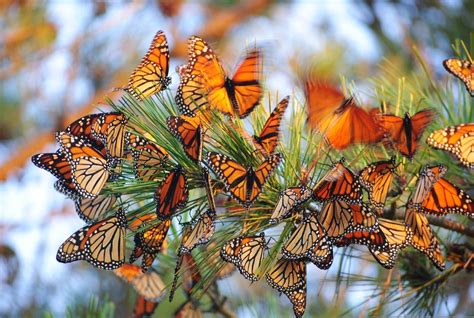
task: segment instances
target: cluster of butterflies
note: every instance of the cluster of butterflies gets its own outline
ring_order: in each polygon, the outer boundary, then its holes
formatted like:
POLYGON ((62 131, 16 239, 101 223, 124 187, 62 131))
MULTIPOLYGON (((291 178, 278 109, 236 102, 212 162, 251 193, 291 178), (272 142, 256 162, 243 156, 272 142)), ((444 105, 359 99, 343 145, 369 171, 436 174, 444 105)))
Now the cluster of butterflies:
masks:
MULTIPOLYGON (((120 112, 86 115, 55 135, 60 147, 56 153, 42 153, 32 157, 33 163, 57 177, 55 188, 74 200, 78 215, 89 224, 71 235, 59 248, 56 259, 61 262, 86 261, 99 268, 111 270, 134 286, 138 293, 135 315, 139 317, 152 314, 165 290, 159 275, 150 268, 163 247, 173 217, 186 207, 189 195, 187 171, 173 161, 166 149, 128 127, 128 119, 120 112), (153 195, 156 208, 152 212, 141 215, 127 214, 118 202, 119 197, 102 190, 107 183, 121 176, 123 160, 132 162, 135 177, 145 182, 159 182, 153 195), (129 262, 125 264, 127 228, 134 233, 134 246, 129 262), (141 267, 132 264, 141 257, 141 267)), ((366 245, 377 261, 386 268, 393 268, 401 248, 410 245, 427 255, 439 269, 444 269, 444 259, 425 214, 444 215, 448 213, 459 213, 474 217, 474 209, 471 197, 442 177, 446 170, 443 166, 426 167, 420 171, 418 185, 407 206, 405 223, 381 218, 396 166, 395 159, 371 164, 356 175, 339 160, 312 189, 302 185, 290 187, 281 193, 269 222, 274 225, 284 220, 297 222, 283 246, 280 257, 266 276, 269 285, 288 296, 293 304, 296 317, 302 316, 306 306, 306 262, 312 262, 321 269, 329 269, 333 260, 333 246, 366 245), (370 202, 363 202, 362 188, 367 190, 370 202)), ((216 208, 211 171, 224 183, 226 192, 245 208, 250 208, 261 193, 267 180, 282 161, 282 156, 275 152, 279 142, 280 122, 289 103, 289 96, 280 101, 268 118, 259 135, 253 136, 252 142, 263 158, 258 168, 246 167, 223 153, 209 151, 203 155, 204 131, 210 124, 208 113, 218 111, 230 117, 246 118, 259 103, 263 94, 261 83, 261 50, 253 49, 248 52, 231 79, 226 75, 217 56, 203 39, 193 35, 188 42, 189 57, 187 64, 176 69, 181 77, 175 100, 181 115, 169 117, 166 123, 170 132, 179 140, 186 155, 202 168, 202 181, 207 193, 208 209, 184 227, 178 252, 174 280, 169 294, 172 300, 180 272, 183 276, 182 286, 188 298, 176 313, 175 317, 199 316, 199 309, 191 296, 193 288, 201 281, 201 275, 191 252, 198 246, 209 242, 215 231, 216 208)), ((406 114, 404 119, 374 110, 367 112, 331 85, 308 80, 306 90, 309 111, 308 125, 320 131, 334 148, 343 149, 354 143, 372 143, 387 140, 409 159, 414 155, 420 135, 433 118, 432 110, 423 110, 412 116, 406 114)), ((140 101, 169 87, 169 50, 164 32, 158 31, 149 50, 131 76, 125 90, 140 101)), ((221 258, 228 263, 216 274, 216 279, 224 278, 236 268, 247 279, 254 281, 260 279, 259 270, 268 244, 264 234, 244 234, 224 243, 220 251, 221 258)), ((432 146, 452 152, 467 166, 473 168, 473 123, 433 132, 427 140, 432 146)))

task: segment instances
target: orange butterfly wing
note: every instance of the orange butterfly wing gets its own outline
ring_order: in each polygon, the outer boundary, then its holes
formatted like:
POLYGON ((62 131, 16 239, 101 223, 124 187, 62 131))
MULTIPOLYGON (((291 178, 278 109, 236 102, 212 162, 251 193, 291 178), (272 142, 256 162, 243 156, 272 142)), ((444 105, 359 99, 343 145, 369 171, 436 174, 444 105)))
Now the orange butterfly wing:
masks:
POLYGON ((186 178, 182 172, 182 168, 179 166, 171 171, 162 183, 156 190, 155 193, 156 211, 158 218, 165 220, 171 218, 175 211, 183 207, 186 203, 188 199, 188 188, 186 178))
POLYGON ((126 90, 139 100, 153 95, 167 88, 171 82, 171 78, 168 77, 169 67, 169 52, 168 43, 165 35, 162 31, 158 31, 153 39, 150 47, 146 54, 131 75, 126 90))
POLYGON ((448 72, 449 72, 463 81, 466 87, 466 89, 470 94, 470 95, 474 97, 474 65, 468 61, 455 58, 451 58, 453 59, 448 59, 443 61, 443 65, 448 72))
POLYGON ((201 126, 196 126, 192 123, 181 117, 170 116, 167 121, 168 127, 172 134, 180 140, 186 153, 193 161, 197 162, 201 161, 202 149, 202 137, 201 126))
POLYGON ((470 168, 474 168, 474 123, 467 124, 461 124, 457 126, 451 126, 444 129, 437 130, 430 134, 426 141, 430 146, 450 152, 457 156, 460 161, 466 166, 470 168))
POLYGON ((160 302, 155 302, 146 300, 143 296, 139 295, 137 295, 137 296, 134 307, 133 313, 133 317, 135 318, 139 318, 148 317, 152 316, 157 307, 159 303, 160 302))
POLYGON ((278 143, 279 137, 280 125, 282 117, 288 105, 289 101, 289 96, 280 101, 270 115, 261 131, 260 136, 253 136, 255 142, 266 151, 267 154, 272 154, 278 143))

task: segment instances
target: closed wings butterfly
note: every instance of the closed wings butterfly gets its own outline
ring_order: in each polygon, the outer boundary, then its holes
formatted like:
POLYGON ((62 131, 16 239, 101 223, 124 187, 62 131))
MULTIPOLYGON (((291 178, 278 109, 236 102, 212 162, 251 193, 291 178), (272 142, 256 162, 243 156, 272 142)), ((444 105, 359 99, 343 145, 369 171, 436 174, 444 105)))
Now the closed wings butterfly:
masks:
POLYGON ((323 228, 321 226, 318 222, 316 213, 305 214, 302 221, 299 225, 295 227, 292 233, 283 246, 282 251, 285 258, 290 259, 300 259, 307 258, 309 254, 313 251, 314 247, 319 244, 320 241, 325 239, 323 228))
POLYGON ((111 270, 119 267, 123 265, 125 261, 125 235, 127 223, 123 209, 119 210, 116 215, 103 220, 88 226, 86 226, 74 233, 60 246, 56 257, 59 262, 67 263, 79 260, 84 260, 98 268, 111 270))
POLYGON ((165 149, 154 142, 144 137, 128 132, 127 132, 125 137, 127 148, 131 153, 133 158, 134 172, 136 177, 141 179, 146 182, 154 179, 162 166, 167 160, 169 156, 168 152, 165 149))
POLYGON ((424 130, 432 120, 434 115, 433 111, 429 109, 424 109, 412 116, 407 112, 403 118, 393 115, 384 114, 380 116, 379 120, 388 137, 399 152, 410 159, 414 156, 418 145, 418 142, 424 130))
POLYGON ((188 187, 185 175, 183 173, 181 166, 177 166, 174 170, 172 170, 156 190, 154 196, 156 204, 156 211, 158 218, 163 220, 171 218, 176 211, 184 206, 188 199, 188 187))
POLYGON ((153 270, 149 270, 148 272, 144 273, 139 266, 131 264, 125 263, 120 267, 114 270, 114 273, 128 283, 132 285, 139 295, 143 296, 147 300, 156 302, 160 300, 164 295, 166 286, 157 272, 153 270))
POLYGON ((293 210, 297 209, 300 205, 309 200, 312 196, 312 190, 304 186, 296 186, 294 187, 290 187, 286 189, 281 192, 278 200, 274 210, 269 221, 270 224, 275 224, 279 222, 284 218, 288 216, 293 210))
POLYGON ((452 59, 447 59, 443 61, 443 65, 447 71, 462 80, 465 85, 466 89, 470 94, 470 95, 474 97, 474 64, 470 61, 454 58, 450 58, 452 59))
POLYGON ((140 100, 153 95, 167 88, 171 82, 171 78, 168 77, 169 67, 169 52, 168 43, 165 35, 162 31, 158 31, 153 39, 150 47, 146 54, 143 58, 140 63, 130 76, 126 90, 136 98, 140 100))
POLYGON ((359 180, 361 184, 369 193, 369 199, 371 204, 379 215, 382 215, 384 208, 387 195, 390 188, 395 170, 395 157, 393 157, 389 160, 376 162, 371 164, 362 170, 359 175, 359 180))
POLYGON ((59 133, 58 138, 60 141, 62 151, 65 155, 71 167, 72 173, 72 180, 77 190, 81 196, 89 198, 95 197, 99 194, 109 178, 109 173, 110 165, 107 159, 89 143, 79 137, 74 136, 67 133, 59 133))
POLYGON ((427 143, 434 148, 445 150, 455 155, 461 162, 465 166, 472 169, 474 168, 474 123, 468 123, 466 124, 461 124, 457 126, 452 126, 432 132, 427 139, 427 143))
POLYGON ((226 191, 229 191, 233 198, 240 202, 245 208, 249 208, 262 191, 265 182, 279 163, 281 158, 279 154, 274 154, 269 157, 254 171, 252 167, 246 168, 240 164, 234 161, 225 155, 213 152, 209 152, 206 157, 206 161, 210 168, 217 174, 219 178, 223 179, 226 186, 226 191))
POLYGON ((203 107, 208 107, 219 111, 225 114, 232 116, 236 115, 242 118, 246 117, 259 103, 263 92, 260 82, 261 78, 261 52, 256 49, 250 50, 238 67, 232 78, 227 76, 217 56, 208 44, 202 39, 196 36, 189 38, 188 47, 188 64, 183 69, 176 97, 177 104, 182 114, 189 116, 195 116, 196 111, 203 107))
POLYGON ((265 239, 264 232, 257 236, 242 236, 232 239, 224 244, 221 250, 221 256, 223 260, 234 264, 245 278, 251 281, 256 281, 260 278, 257 275, 258 271, 264 257, 264 252, 267 246, 265 239))
POLYGON ((96 221, 102 218, 114 205, 118 198, 114 195, 104 194, 100 194, 94 198, 85 198, 79 197, 74 199, 75 207, 76 211, 80 217, 82 219, 86 222, 91 222, 96 221))
POLYGON ((179 139, 183 147, 185 152, 193 161, 197 162, 201 161, 203 136, 202 128, 200 125, 196 125, 191 122, 186 120, 184 116, 178 117, 170 116, 167 121, 168 128, 175 137, 179 139))
POLYGON ((288 105, 289 101, 289 96, 287 96, 279 102, 279 103, 272 112, 267 120, 258 136, 254 135, 253 138, 255 143, 256 143, 269 155, 273 153, 275 149, 278 144, 279 138, 280 126, 283 115, 288 105))

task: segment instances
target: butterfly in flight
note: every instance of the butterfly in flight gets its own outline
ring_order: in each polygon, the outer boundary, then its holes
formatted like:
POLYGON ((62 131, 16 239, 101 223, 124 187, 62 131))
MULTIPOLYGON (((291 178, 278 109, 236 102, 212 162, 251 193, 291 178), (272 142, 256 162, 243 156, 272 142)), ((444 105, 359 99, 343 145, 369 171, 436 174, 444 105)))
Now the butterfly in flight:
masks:
POLYGON ((135 246, 130 257, 129 263, 132 263, 136 260, 142 255, 142 269, 145 273, 151 266, 156 256, 161 250, 171 224, 171 220, 165 220, 149 228, 139 232, 135 234, 134 239, 135 246))
POLYGON ((424 109, 412 116, 406 111, 404 118, 393 115, 385 114, 379 116, 380 123, 391 141, 401 154, 411 160, 417 149, 418 142, 424 130, 430 123, 433 119, 434 115, 433 111, 429 109, 424 109))
POLYGON ((380 112, 375 108, 367 111, 357 105, 353 98, 346 98, 342 92, 334 85, 314 78, 305 80, 305 93, 307 104, 307 111, 308 115, 307 122, 308 127, 318 130, 335 149, 342 150, 354 144, 372 144, 381 141, 383 137, 383 132, 375 116, 380 112))
POLYGON ((125 263, 120 267, 114 270, 115 274, 126 282, 132 285, 139 295, 144 297, 148 301, 157 302, 161 300, 165 293, 165 288, 166 286, 157 272, 151 269, 145 273, 141 269, 140 267, 132 264, 125 263))
POLYGON ((359 180, 361 184, 369 193, 369 199, 371 204, 379 215, 383 214, 386 199, 393 177, 395 170, 395 157, 393 157, 389 160, 376 162, 369 165, 359 173, 359 180))
POLYGON ((153 39, 150 47, 146 54, 131 75, 127 87, 124 89, 140 101, 165 89, 170 85, 172 79, 168 76, 169 68, 169 52, 168 43, 165 35, 162 31, 158 31, 153 39))
POLYGON ((240 236, 231 240, 226 242, 222 248, 220 253, 223 260, 234 264, 245 278, 251 281, 257 281, 259 278, 257 273, 264 257, 264 252, 267 246, 267 245, 263 231, 260 235, 254 236, 240 236))
POLYGON ((288 96, 281 100, 272 112, 267 120, 258 136, 254 135, 253 138, 254 142, 269 155, 273 153, 275 149, 278 144, 279 138, 280 126, 283 115, 289 103, 289 96, 288 96))
POLYGON ((312 191, 308 188, 304 186, 294 186, 286 189, 281 192, 279 198, 269 221, 270 224, 276 224, 289 215, 293 211, 295 210, 305 202, 309 200, 312 196, 312 191))
POLYGON ((472 62, 465 60, 454 58, 450 58, 452 59, 447 59, 443 61, 443 65, 447 71, 462 80, 466 87, 466 89, 470 94, 470 95, 474 97, 474 65, 472 62))
POLYGON ((193 122, 185 120, 184 116, 180 116, 182 117, 169 116, 167 122, 168 128, 174 136, 180 140, 185 152, 189 158, 196 162, 201 161, 202 153, 202 148, 203 136, 202 127, 199 125, 196 126, 193 122))
POLYGON ((441 271, 445 269, 445 260, 438 241, 433 233, 428 220, 424 214, 419 211, 416 207, 409 203, 405 213, 405 222, 413 234, 410 244, 412 246, 427 256, 436 267, 441 271))
POLYGON ((286 295, 293 304, 294 313, 296 317, 302 317, 305 311, 306 303, 306 265, 304 261, 290 260, 284 258, 280 258, 266 275, 267 283, 273 288, 286 295))
POLYGON ((460 160, 462 164, 469 168, 474 169, 474 123, 468 123, 466 124, 461 124, 456 126, 452 126, 432 132, 427 139, 427 143, 434 148, 445 150, 455 155, 460 160))
POLYGON ((356 203, 360 201, 362 195, 360 183, 354 173, 344 166, 345 160, 342 158, 341 160, 333 165, 332 169, 327 172, 318 183, 313 190, 313 198, 318 201, 324 202, 330 200, 343 200, 349 203, 356 203))
POLYGON ((183 173, 181 166, 178 166, 170 172, 165 179, 155 191, 154 197, 156 204, 156 212, 159 219, 164 220, 170 219, 176 211, 184 206, 188 199, 188 187, 185 175, 183 173))
POLYGON ((249 208, 262 191, 265 182, 279 163, 281 158, 280 154, 274 154, 270 156, 255 170, 252 167, 246 168, 240 164, 226 156, 215 152, 208 152, 206 158, 206 162, 212 170, 216 173, 219 178, 223 179, 226 186, 226 191, 230 192, 233 198, 240 202, 245 208, 249 208))
POLYGON ((98 268, 110 270, 115 269, 123 265, 125 261, 125 236, 127 223, 124 211, 120 209, 117 214, 95 223, 84 227, 74 233, 59 247, 56 258, 60 262, 67 263, 79 260, 84 260, 98 268))
POLYGON ((176 102, 181 113, 188 116, 194 117, 196 110, 205 107, 217 110, 232 117, 236 115, 242 118, 246 117, 259 103, 263 95, 263 90, 260 83, 262 75, 261 51, 257 49, 253 49, 248 51, 244 59, 238 67, 232 78, 227 76, 217 56, 208 44, 202 39, 196 36, 192 36, 188 42, 188 64, 182 69, 182 73, 176 97, 176 102))
POLYGON ((139 136, 129 132, 127 132, 125 137, 127 146, 133 157, 134 171, 136 178, 139 178, 146 182, 153 180, 161 167, 167 160, 169 156, 168 152, 166 150, 147 138, 139 136))

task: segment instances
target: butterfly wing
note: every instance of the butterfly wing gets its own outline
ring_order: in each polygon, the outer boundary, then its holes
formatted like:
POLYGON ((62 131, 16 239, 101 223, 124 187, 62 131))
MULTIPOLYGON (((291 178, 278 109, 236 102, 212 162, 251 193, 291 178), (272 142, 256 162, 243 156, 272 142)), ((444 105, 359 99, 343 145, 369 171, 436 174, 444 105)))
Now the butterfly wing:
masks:
POLYGON ((445 263, 443 253, 442 253, 438 242, 431 229, 427 218, 415 208, 411 206, 409 206, 406 211, 405 218, 405 222, 412 232, 413 236, 410 244, 416 249, 425 254, 438 269, 442 271, 445 267, 445 263))
POLYGON ((67 263, 79 260, 85 260, 97 268, 106 269, 115 269, 123 265, 125 258, 125 235, 127 222, 123 210, 119 210, 116 215, 105 219, 89 226, 86 226, 74 233, 60 246, 56 257, 59 262, 67 263))
POLYGON ((190 253, 195 247, 199 245, 206 244, 211 238, 214 233, 215 229, 215 214, 212 210, 208 210, 201 215, 195 223, 189 226, 189 230, 183 232, 182 240, 180 249, 180 253, 190 253))
POLYGON ((279 198, 272 214, 269 220, 269 224, 275 224, 279 222, 288 215, 292 211, 298 208, 302 204, 311 198, 313 192, 308 188, 304 186, 297 186, 295 187, 290 187, 285 190, 281 192, 279 198))
POLYGON ((323 237, 323 230, 321 226, 318 222, 316 214, 312 214, 308 215, 305 215, 302 222, 296 227, 288 239, 283 246, 282 251, 285 258, 290 259, 301 259, 307 257, 312 250, 319 242, 323 237))
POLYGON ((279 137, 280 126, 281 120, 289 102, 289 96, 280 101, 270 115, 262 129, 259 136, 253 136, 254 140, 259 146, 265 150, 267 154, 272 154, 278 143, 279 137))
POLYGON ((305 285, 306 281, 306 265, 304 261, 289 260, 284 258, 280 258, 275 264, 269 272, 265 275, 267 282, 272 288, 276 289, 280 292, 286 293, 290 291, 294 290, 305 285))
POLYGON ((278 165, 281 159, 281 154, 274 154, 267 158, 255 171, 253 181, 248 188, 249 191, 247 197, 247 206, 251 205, 262 191, 265 183, 268 178, 272 173, 273 171, 278 165))
POLYGON ((462 80, 466 87, 466 90, 471 94, 469 95, 474 96, 474 65, 468 61, 455 58, 451 58, 443 61, 443 65, 447 71, 462 80))
POLYGON ((118 198, 114 195, 101 194, 94 198, 83 198, 79 197, 74 200, 75 206, 76 211, 80 217, 82 219, 86 222, 89 222, 98 220, 114 205, 118 198))
POLYGON ((180 166, 171 171, 159 187, 156 189, 154 198, 157 206, 156 209, 157 217, 163 220, 171 218, 175 211, 183 207, 186 203, 188 199, 188 188, 186 178, 180 166))
POLYGON ((474 168, 474 124, 461 124, 457 126, 451 126, 444 129, 437 130, 430 134, 426 141, 430 146, 450 152, 457 156, 460 161, 466 166, 470 168, 474 168))
POLYGON ((169 67, 169 52, 168 43, 165 35, 162 31, 158 31, 153 39, 150 47, 146 54, 131 75, 126 90, 140 101, 145 98, 153 95, 167 88, 171 81, 172 78, 168 77, 169 67))
POLYGON ((245 58, 236 71, 232 79, 232 84, 233 92, 229 95, 235 98, 234 108, 240 118, 245 118, 259 103, 263 95, 263 90, 260 82, 262 74, 261 51, 259 50, 250 50, 247 54, 245 58))
POLYGON ((442 165, 438 165, 434 166, 426 166, 421 169, 419 178, 415 192, 410 201, 414 204, 420 204, 426 199, 430 192, 434 184, 442 177, 443 177, 446 172, 447 168, 442 165))
POLYGON ((133 313, 133 317, 136 318, 151 317, 155 311, 159 303, 160 302, 155 302, 146 300, 143 296, 139 295, 137 295, 137 296, 134 307, 133 313))
POLYGON ((375 209, 379 215, 383 214, 384 204, 392 181, 395 168, 395 157, 392 157, 392 159, 387 161, 380 161, 371 164, 362 170, 359 175, 359 180, 361 184, 369 193, 369 199, 371 204, 375 209))
POLYGON ((168 128, 175 137, 178 138, 183 146, 185 152, 193 161, 197 162, 201 161, 202 149, 202 134, 200 125, 196 126, 182 117, 169 116, 167 122, 168 128))
POLYGON ((206 158, 206 162, 219 178, 223 179, 226 187, 226 191, 229 191, 233 198, 240 202, 244 206, 248 205, 247 196, 247 169, 238 163, 234 161, 225 155, 213 152, 208 152, 206 158))

